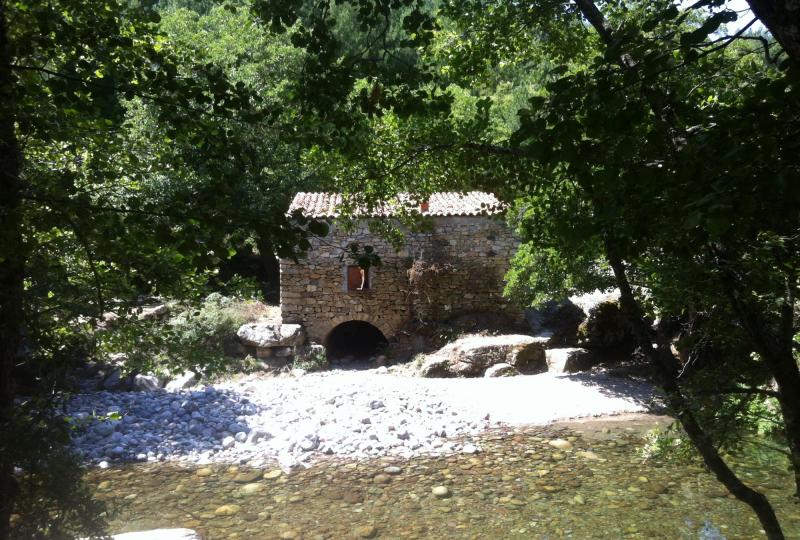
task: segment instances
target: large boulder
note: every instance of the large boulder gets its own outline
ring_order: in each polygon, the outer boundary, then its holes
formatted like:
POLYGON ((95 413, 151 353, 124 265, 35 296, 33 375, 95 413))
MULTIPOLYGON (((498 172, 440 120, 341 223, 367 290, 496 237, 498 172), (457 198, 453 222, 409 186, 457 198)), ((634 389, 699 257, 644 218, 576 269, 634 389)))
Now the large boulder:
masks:
POLYGON ((137 391, 154 391, 161 388, 160 380, 156 375, 138 374, 134 376, 132 384, 132 390, 137 391))
POLYGON ((237 336, 243 345, 251 347, 263 348, 266 347, 294 347, 302 345, 305 341, 305 337, 302 326, 298 324, 268 323, 249 323, 241 326, 237 332, 237 336))
POLYGON ((575 346, 579 340, 577 334, 579 325, 585 320, 586 314, 581 307, 577 305, 570 299, 559 302, 551 301, 537 308, 528 308, 525 312, 525 317, 531 329, 535 335, 549 338, 548 347, 568 347, 575 346))
POLYGON ((591 351, 581 348, 557 348, 546 350, 546 358, 548 366, 548 370, 553 373, 574 373, 591 369, 597 363, 596 357, 591 351))
POLYGON ((189 371, 177 375, 172 380, 167 383, 165 387, 167 391, 176 391, 191 387, 197 383, 199 379, 197 374, 189 371))
POLYGON ((164 304, 159 305, 147 307, 142 309, 138 316, 139 320, 159 320, 165 318, 169 314, 169 310, 168 306, 164 304))
POLYGON ((520 372, 514 367, 509 364, 499 363, 500 364, 495 364, 486 369, 483 377, 506 377, 520 375, 520 372))
POLYGON ((496 364, 508 364, 521 373, 531 374, 547 371, 545 352, 546 338, 538 338, 526 335, 512 334, 508 335, 491 336, 471 335, 463 337, 447 345, 435 353, 427 357, 420 370, 420 375, 424 377, 472 377, 483 376, 487 369, 496 364))
POLYGON ((571 348, 580 347, 590 349, 610 349, 617 350, 630 348, 632 342, 630 332, 619 307, 619 292, 614 290, 608 292, 600 291, 571 297, 560 302, 549 302, 539 307, 526 309, 526 318, 534 335, 548 338, 547 348, 571 348))
POLYGON ((606 300, 591 307, 587 313, 587 317, 578 328, 578 345, 590 349, 619 349, 623 348, 632 349, 633 340, 630 328, 621 311, 618 301, 614 300, 606 300))

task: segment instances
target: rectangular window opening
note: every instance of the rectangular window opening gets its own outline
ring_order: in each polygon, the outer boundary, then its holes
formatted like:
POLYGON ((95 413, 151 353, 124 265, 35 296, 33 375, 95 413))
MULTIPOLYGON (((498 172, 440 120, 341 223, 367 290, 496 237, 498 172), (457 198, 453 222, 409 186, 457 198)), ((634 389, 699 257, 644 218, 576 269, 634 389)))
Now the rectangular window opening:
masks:
POLYGON ((360 291, 369 289, 369 271, 357 265, 348 265, 346 274, 347 278, 347 291, 360 291))

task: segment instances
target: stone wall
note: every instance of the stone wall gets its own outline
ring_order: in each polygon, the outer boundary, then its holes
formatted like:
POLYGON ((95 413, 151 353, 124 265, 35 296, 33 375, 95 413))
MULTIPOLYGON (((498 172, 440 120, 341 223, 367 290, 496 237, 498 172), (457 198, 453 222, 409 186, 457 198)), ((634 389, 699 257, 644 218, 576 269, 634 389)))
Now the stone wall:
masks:
POLYGON ((461 313, 476 312, 502 312, 518 320, 522 315, 520 310, 502 297, 503 278, 518 243, 501 219, 475 217, 434 217, 432 232, 407 232, 405 246, 397 253, 388 242, 371 233, 365 223, 360 223, 350 232, 334 225, 326 238, 312 240, 312 250, 297 263, 281 259, 281 307, 283 322, 303 324, 311 340, 323 342, 328 333, 340 323, 353 320, 361 320, 373 324, 389 339, 401 327, 414 318, 426 320, 444 320, 461 313), (342 254, 351 242, 373 246, 382 259, 382 266, 369 268, 369 290, 347 291, 346 266, 354 263, 342 254))

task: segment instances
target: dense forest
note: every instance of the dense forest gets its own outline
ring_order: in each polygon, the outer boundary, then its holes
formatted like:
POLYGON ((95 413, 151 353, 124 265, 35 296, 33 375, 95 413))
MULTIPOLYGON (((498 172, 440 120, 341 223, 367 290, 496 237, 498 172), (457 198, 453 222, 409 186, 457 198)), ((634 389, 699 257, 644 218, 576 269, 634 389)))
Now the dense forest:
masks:
MULTIPOLYGON (((109 346, 169 348, 170 334, 157 334, 136 316, 145 297, 175 297, 192 309, 210 293, 261 294, 256 272, 236 272, 236 258, 296 257, 328 229, 323 222, 290 219, 285 210, 297 191, 339 191, 366 207, 408 191, 422 198, 435 191, 489 190, 510 204, 506 218, 522 241, 507 278, 506 294, 526 307, 597 289, 619 288, 620 304, 642 359, 651 365, 668 405, 711 473, 756 513, 769 539, 785 537, 768 499, 739 479, 724 461, 724 453, 766 422, 778 445, 789 455, 800 497, 800 86, 800 9, 792 0, 609 1, 403 0, 302 1, 214 0, 0 0, 0 539, 13 536, 11 515, 24 516, 39 537, 67 537, 98 531, 100 510, 84 491, 63 481, 80 479, 66 449, 67 428, 56 416, 65 374, 77 363, 109 346), (13 471, 20 467, 40 475, 42 490, 21 491, 13 471), (108 311, 120 318, 112 328, 103 323, 108 311)), ((141 355, 137 369, 184 361, 179 355, 141 355)))

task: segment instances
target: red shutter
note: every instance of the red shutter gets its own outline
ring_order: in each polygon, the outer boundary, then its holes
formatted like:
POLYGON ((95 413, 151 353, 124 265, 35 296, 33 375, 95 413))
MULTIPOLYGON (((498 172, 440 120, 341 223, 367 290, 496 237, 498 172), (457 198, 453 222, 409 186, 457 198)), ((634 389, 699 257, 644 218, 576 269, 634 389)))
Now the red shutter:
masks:
MULTIPOLYGON (((362 270, 359 266, 355 265, 347 266, 347 290, 360 290, 362 283, 362 270)), ((367 288, 367 284, 365 279, 364 288, 365 290, 367 288)))

